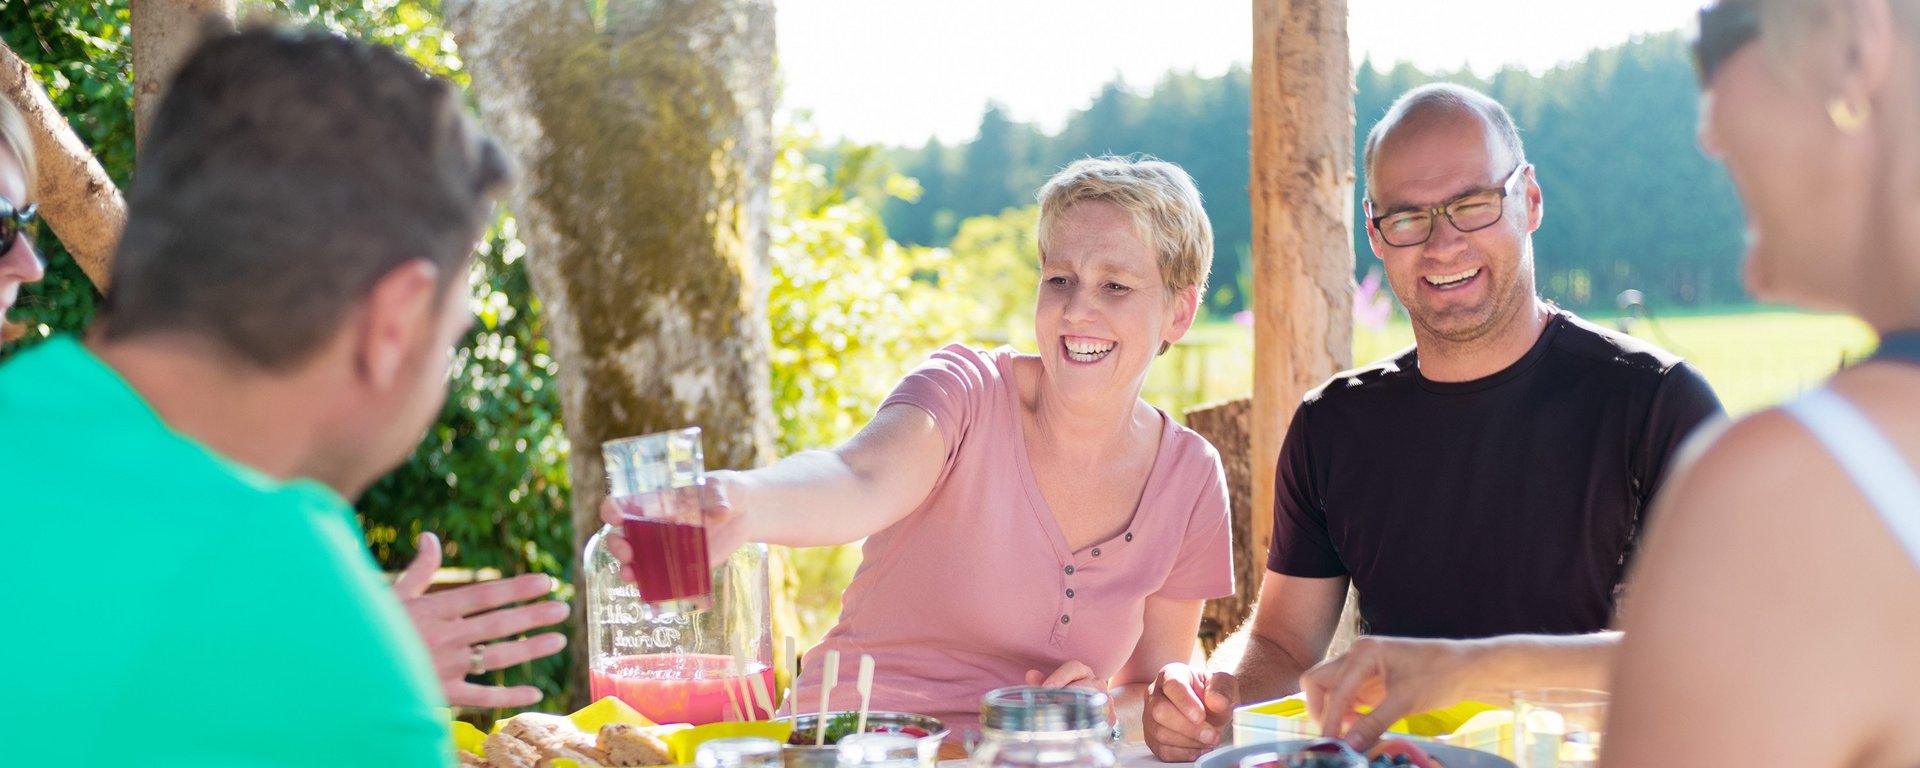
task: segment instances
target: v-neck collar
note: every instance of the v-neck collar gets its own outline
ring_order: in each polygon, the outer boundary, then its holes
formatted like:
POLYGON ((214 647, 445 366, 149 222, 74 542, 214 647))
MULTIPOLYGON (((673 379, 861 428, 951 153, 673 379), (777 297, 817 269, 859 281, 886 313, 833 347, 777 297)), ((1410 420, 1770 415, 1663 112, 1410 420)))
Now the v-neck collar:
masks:
POLYGON ((1137 528, 1143 521, 1140 516, 1144 502, 1156 492, 1162 481, 1162 465, 1172 452, 1167 448, 1174 438, 1176 429, 1169 415, 1162 409, 1154 408, 1161 420, 1161 432, 1155 448, 1155 455, 1126 527, 1119 533, 1105 540, 1093 543, 1078 551, 1069 551, 1063 530, 1040 490, 1025 441, 1025 426, 1015 370, 1015 354, 1003 358, 1003 374, 1016 384, 1009 388, 1010 401, 1007 418, 1011 419, 1014 437, 1014 458, 1021 486, 1037 525, 1047 537, 1056 558, 1068 568, 1077 569, 1116 557, 1135 541, 1137 528))

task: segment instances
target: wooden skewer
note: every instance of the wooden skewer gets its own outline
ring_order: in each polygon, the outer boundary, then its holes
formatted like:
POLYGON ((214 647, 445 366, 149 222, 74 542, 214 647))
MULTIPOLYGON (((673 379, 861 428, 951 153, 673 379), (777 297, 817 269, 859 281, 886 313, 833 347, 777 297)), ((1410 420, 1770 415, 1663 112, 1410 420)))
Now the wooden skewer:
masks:
POLYGON ((739 675, 728 688, 738 687, 742 713, 741 722, 755 721, 759 719, 758 713, 754 708, 748 681, 749 671, 749 661, 745 655, 738 655, 733 658, 734 668, 739 675))
POLYGON ((764 677, 758 673, 751 677, 751 688, 760 711, 767 713, 770 718, 774 710, 764 677))
POLYGON ((740 684, 742 700, 748 712, 747 721, 757 721, 767 717, 771 717, 770 711, 762 705, 757 706, 752 695, 753 683, 760 679, 757 674, 741 680, 740 684))
POLYGON ((874 669, 874 658, 869 654, 861 654, 856 688, 861 698, 855 733, 865 733, 872 690, 872 680, 874 669))
POLYGON ((795 681, 797 653, 797 645, 795 637, 787 634, 784 639, 783 652, 781 656, 779 670, 786 680, 786 687, 782 692, 782 701, 788 706, 789 714, 797 717, 797 702, 793 700, 792 692, 795 681))
POLYGON ((727 704, 724 719, 737 722, 741 719, 737 716, 741 710, 737 694, 734 686, 722 680, 720 687, 726 698, 727 704))
POLYGON ((836 685, 839 665, 839 651, 830 649, 825 654, 819 713, 816 720, 815 733, 816 747, 824 747, 827 725, 827 715, 832 688, 836 685))

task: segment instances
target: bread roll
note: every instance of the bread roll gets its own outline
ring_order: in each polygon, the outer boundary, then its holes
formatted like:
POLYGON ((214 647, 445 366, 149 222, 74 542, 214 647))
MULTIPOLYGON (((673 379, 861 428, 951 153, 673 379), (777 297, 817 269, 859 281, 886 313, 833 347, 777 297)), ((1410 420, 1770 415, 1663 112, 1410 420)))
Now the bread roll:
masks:
POLYGON ((669 746, 657 735, 660 729, 650 729, 622 723, 612 723, 602 727, 598 735, 597 746, 607 757, 609 765, 622 767, 671 765, 673 762, 669 746))
POLYGON ((483 744, 487 762, 492 768, 539 768, 540 754, 536 748, 502 730, 489 735, 483 744))

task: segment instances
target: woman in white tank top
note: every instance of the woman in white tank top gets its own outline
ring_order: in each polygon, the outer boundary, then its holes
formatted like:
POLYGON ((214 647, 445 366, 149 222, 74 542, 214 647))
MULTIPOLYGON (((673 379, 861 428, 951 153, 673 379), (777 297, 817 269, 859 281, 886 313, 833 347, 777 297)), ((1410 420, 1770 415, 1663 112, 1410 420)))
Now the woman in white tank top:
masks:
POLYGON ((1841 309, 1865 320, 1883 336, 1880 352, 1792 404, 1749 417, 1702 439, 1660 500, 1627 607, 1602 762, 1609 766, 1920 766, 1920 438, 1920 0, 1723 0, 1702 13, 1697 51, 1704 91, 1700 143, 1726 164, 1750 216, 1747 282, 1756 296, 1812 308, 1841 309))

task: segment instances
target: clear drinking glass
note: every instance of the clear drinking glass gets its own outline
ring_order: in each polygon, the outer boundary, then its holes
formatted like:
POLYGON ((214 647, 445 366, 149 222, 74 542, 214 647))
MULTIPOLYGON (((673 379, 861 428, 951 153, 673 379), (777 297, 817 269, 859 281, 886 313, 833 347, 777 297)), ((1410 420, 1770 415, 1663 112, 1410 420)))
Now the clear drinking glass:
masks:
POLYGON ((634 553, 631 565, 643 603, 642 608, 650 617, 676 615, 709 608, 712 588, 700 491, 704 478, 704 461, 700 428, 689 428, 607 441, 601 448, 611 487, 609 498, 622 514, 622 530, 634 553))
POLYGON ((775 740, 757 737, 733 737, 707 740, 696 747, 695 768, 779 768, 782 764, 781 745, 775 740))
POLYGON ((1565 688, 1518 690, 1514 694, 1514 754, 1519 768, 1580 768, 1597 765, 1609 696, 1605 691, 1565 688))
POLYGON ((838 743, 838 767, 851 768, 855 766, 867 766, 879 768, 932 768, 933 761, 922 762, 919 741, 916 737, 900 733, 856 733, 842 737, 838 743))

